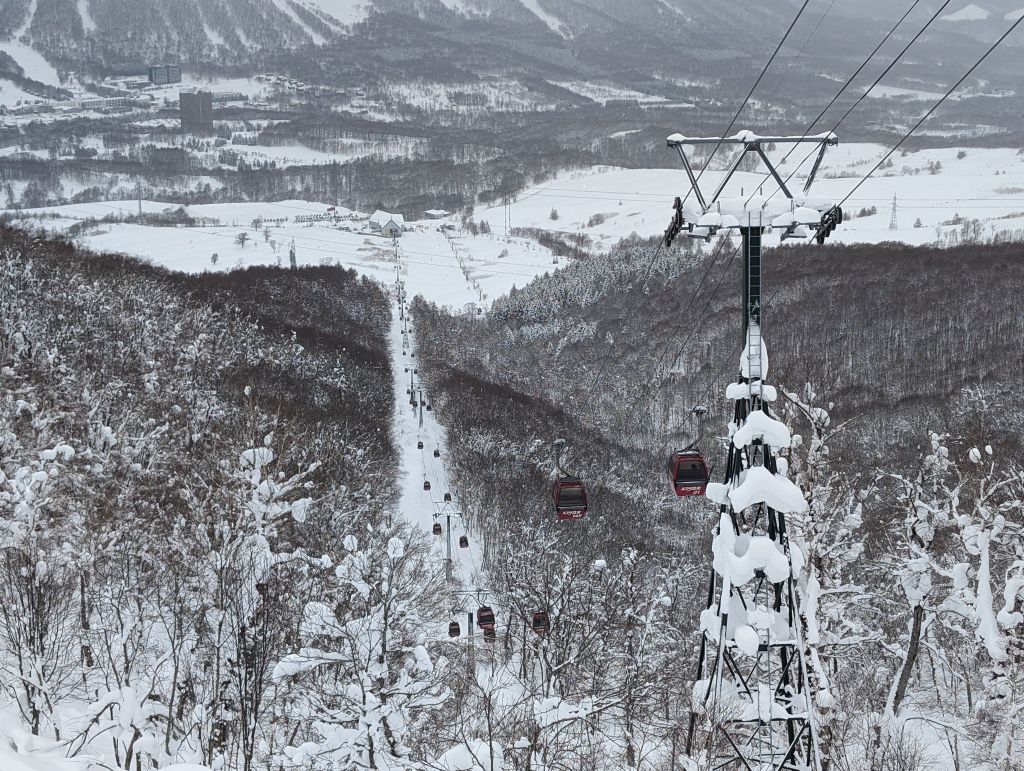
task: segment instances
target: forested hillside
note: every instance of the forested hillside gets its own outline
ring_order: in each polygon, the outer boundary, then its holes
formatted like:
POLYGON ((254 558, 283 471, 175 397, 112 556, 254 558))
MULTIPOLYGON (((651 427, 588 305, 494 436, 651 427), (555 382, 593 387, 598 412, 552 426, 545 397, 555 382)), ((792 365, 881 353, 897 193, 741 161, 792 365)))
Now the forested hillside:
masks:
MULTIPOLYGON (((823 747, 834 769, 926 769, 952 758, 963 768, 1010 768, 1018 755, 1022 636, 1020 620, 1024 479, 1019 461, 1021 413, 1012 406, 1023 321, 1012 300, 1021 287, 1010 268, 1021 252, 1016 246, 913 249, 895 244, 874 247, 777 248, 765 254, 765 335, 770 351, 769 381, 783 385, 773 410, 799 435, 782 455, 811 509, 788 523, 807 568, 799 586, 823 747)), ((735 249, 724 243, 686 254, 628 245, 611 256, 587 259, 511 293, 485 318, 454 315, 420 300, 415 306, 422 369, 448 434, 454 472, 468 515, 488 534, 490 570, 511 577, 502 602, 533 592, 535 605, 548 608, 555 566, 597 561, 628 570, 642 596, 670 584, 664 617, 644 641, 674 647, 671 663, 625 654, 616 660, 651 663, 656 674, 629 673, 644 685, 629 714, 646 728, 616 724, 617 707, 603 717, 624 766, 644 746, 654 767, 668 768, 688 715, 700 611, 704 608, 716 506, 672 496, 664 468, 669 449, 699 438, 719 478, 725 457, 725 386, 738 377, 740 320, 735 249), (592 502, 587 518, 579 522, 557 522, 550 497, 558 439, 566 440, 565 469, 585 478, 592 502), (710 406, 702 436, 687 411, 697 402, 710 406), (638 569, 632 559, 621 547, 638 546, 647 557, 638 569)), ((569 685, 559 695, 583 704, 595 691, 569 685)), ((556 616, 575 624, 578 610, 569 607, 556 616)))
MULTIPOLYGON (((497 301, 485 322, 447 318, 438 331, 446 364, 493 378, 535 398, 548 394, 575 419, 614 434, 627 446, 666 448, 693 439, 697 427, 685 417, 696 403, 709 406, 708 431, 720 433, 724 426, 724 387, 734 379, 739 348, 739 254, 737 245, 723 242, 694 251, 668 252, 647 245, 627 244, 615 252, 574 263, 555 275, 537 280, 497 301)), ((955 424, 962 390, 980 387, 995 394, 1009 389, 1019 357, 1014 341, 1024 336, 1024 321, 1013 300, 1020 287, 1011 270, 1021 251, 1017 245, 970 245, 952 249, 885 244, 875 246, 790 247, 773 250, 765 261, 765 334, 771 345, 772 379, 796 390, 809 381, 836 406, 837 418, 870 415, 859 423, 881 429, 863 462, 877 464, 926 419, 938 427, 955 424)), ((1012 437, 1017 415, 996 413, 1000 431, 1012 437)))
MULTIPOLYGON (((1 523, 0 685, 28 738, 4 740, 27 751, 54 743, 61 754, 103 758, 107 767, 148 768, 178 760, 239 769, 278 767, 311 754, 327 767, 339 756, 406 757, 408 682, 430 659, 415 645, 431 606, 399 582, 412 575, 425 593, 431 590, 434 573, 424 574, 420 539, 389 515, 395 496, 394 450, 390 437, 392 375, 383 338, 391 317, 382 287, 341 269, 257 270, 187 279, 119 256, 86 254, 67 244, 4 228, 0 243, 0 519, 1 523), (358 725, 339 748, 332 726, 358 725), (388 699, 393 728, 374 718, 388 699), (382 603, 396 612, 382 617, 382 603)), ((21 736, 15 720, 5 720, 4 737, 21 736)))

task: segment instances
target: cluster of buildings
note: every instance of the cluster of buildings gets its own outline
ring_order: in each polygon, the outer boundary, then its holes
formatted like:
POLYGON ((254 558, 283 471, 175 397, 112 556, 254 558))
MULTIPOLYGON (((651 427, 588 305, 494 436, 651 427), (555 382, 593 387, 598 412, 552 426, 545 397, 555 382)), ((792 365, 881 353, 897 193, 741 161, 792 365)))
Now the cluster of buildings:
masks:
MULTIPOLYGON (((405 220, 402 214, 392 213, 381 210, 377 210, 368 218, 367 223, 369 230, 379 233, 384 236, 394 238, 401 236, 405 229, 405 220)), ((308 224, 324 222, 338 223, 347 220, 359 220, 367 216, 341 206, 331 206, 325 212, 297 215, 291 219, 295 224, 308 224)))
POLYGON ((53 113, 73 113, 81 111, 106 112, 122 112, 126 111, 151 108, 154 103, 153 97, 146 95, 130 94, 110 97, 87 97, 78 99, 57 101, 41 100, 8 108, 0 107, 0 113, 14 116, 53 113))
POLYGON ((176 83, 180 83, 182 79, 181 67, 177 64, 163 64, 149 67, 149 83, 153 85, 166 85, 176 83))

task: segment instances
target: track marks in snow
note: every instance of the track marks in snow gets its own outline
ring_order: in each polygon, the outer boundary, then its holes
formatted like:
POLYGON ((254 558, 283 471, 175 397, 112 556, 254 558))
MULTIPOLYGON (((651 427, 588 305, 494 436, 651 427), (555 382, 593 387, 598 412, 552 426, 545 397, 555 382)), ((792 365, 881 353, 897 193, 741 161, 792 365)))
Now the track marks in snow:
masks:
POLYGON ((290 6, 287 0, 274 0, 276 7, 308 35, 315 45, 322 45, 325 41, 324 37, 307 25, 290 6))
POLYGON ((343 26, 350 27, 363 21, 369 16, 373 9, 372 3, 368 0, 304 0, 303 4, 318 11, 323 15, 343 26))
POLYGON ((97 25, 92 16, 88 6, 89 0, 77 0, 77 9, 85 31, 90 32, 96 29, 97 25))

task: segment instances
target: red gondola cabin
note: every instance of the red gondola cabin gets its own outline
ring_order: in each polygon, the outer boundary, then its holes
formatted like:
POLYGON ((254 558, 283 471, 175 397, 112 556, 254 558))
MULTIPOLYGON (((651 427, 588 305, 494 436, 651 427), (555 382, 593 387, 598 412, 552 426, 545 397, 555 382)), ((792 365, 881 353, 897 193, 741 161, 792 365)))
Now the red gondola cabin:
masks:
POLYGON ((456 638, 460 636, 461 632, 460 626, 458 622, 452 621, 449 625, 448 633, 450 638, 456 638))
POLYGON ((442 535, 442 527, 440 523, 434 522, 432 529, 433 535, 438 536, 442 535))
POLYGON ((428 492, 431 488, 431 484, 429 481, 425 480, 423 484, 423 490, 428 492))
POLYGON ((459 548, 469 548, 469 543, 468 536, 462 535, 459 539, 459 548))
POLYGON ((550 622, 548 613, 545 611, 537 611, 533 613, 531 622, 532 630, 539 635, 546 635, 550 629, 550 622))
POLYGON ((709 478, 709 472, 705 461, 701 453, 697 450, 686 449, 674 452, 669 462, 669 476, 675 492, 679 497, 698 495, 704 495, 709 478))
POLYGON ((553 484, 552 495, 557 515, 560 520, 569 520, 580 519, 586 516, 588 505, 586 489, 582 481, 574 477, 562 477, 553 484))
POLYGON ((478 626, 484 630, 494 630, 495 626, 495 616, 493 610, 488 606, 480 606, 477 611, 476 617, 478 626))

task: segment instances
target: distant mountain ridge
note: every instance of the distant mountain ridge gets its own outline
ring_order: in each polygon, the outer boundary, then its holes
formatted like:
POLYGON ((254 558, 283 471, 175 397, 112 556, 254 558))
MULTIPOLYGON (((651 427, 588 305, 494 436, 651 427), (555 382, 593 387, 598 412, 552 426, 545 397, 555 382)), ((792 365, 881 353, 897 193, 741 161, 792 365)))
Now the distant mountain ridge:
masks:
MULTIPOLYGON (((42 89, 59 87, 70 72, 95 76, 142 73, 146 65, 178 61, 197 75, 281 72, 309 82, 343 86, 417 81, 466 82, 493 76, 530 82, 542 88, 568 81, 607 83, 679 100, 703 91, 711 105, 741 97, 802 5, 796 0, 705 3, 697 0, 303 0, 0 0, 0 65, 0 78, 35 80, 42 89)), ((805 9, 761 87, 762 97, 781 107, 822 102, 878 42, 881 30, 904 11, 885 0, 865 0, 855 8, 813 3, 805 9)), ((935 24, 887 80, 887 85, 933 90, 974 61, 977 38, 995 39, 1024 0, 984 0, 974 6, 964 0, 968 17, 988 15, 983 21, 935 24)), ((998 88, 1015 89, 1017 74, 1009 53, 987 61, 984 78, 998 88)), ((920 8, 903 25, 880 59, 914 34, 932 13, 920 8)), ((1005 48, 1021 45, 1009 39, 1005 48)))
MULTIPOLYGON (((727 30, 722 23, 736 11, 702 7, 698 0, 636 0, 627 4, 616 0, 391 0, 109 0, 0 0, 0 48, 18 59, 17 45, 25 44, 63 72, 172 60, 198 65, 237 65, 307 46, 345 46, 347 40, 381 32, 366 30, 365 24, 386 19, 406 32, 449 38, 470 45, 489 37, 511 47, 548 48, 600 61, 610 50, 621 56, 628 53, 640 64, 655 51, 670 62, 677 37, 700 49, 730 51, 732 56, 746 57, 745 48, 754 38, 742 28, 727 30)), ((781 9, 766 10, 752 0, 740 0, 744 16, 756 25, 780 26, 792 0, 781 9)))

